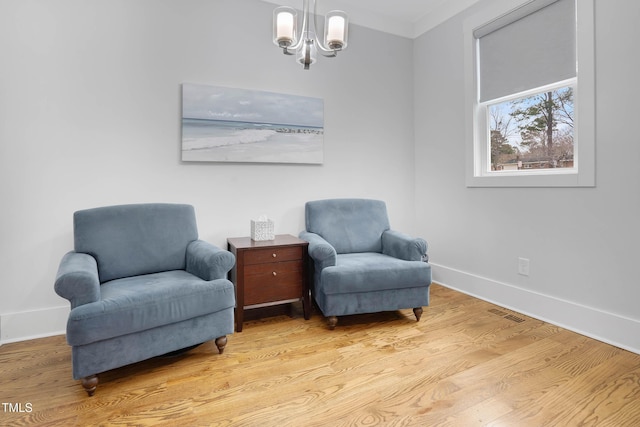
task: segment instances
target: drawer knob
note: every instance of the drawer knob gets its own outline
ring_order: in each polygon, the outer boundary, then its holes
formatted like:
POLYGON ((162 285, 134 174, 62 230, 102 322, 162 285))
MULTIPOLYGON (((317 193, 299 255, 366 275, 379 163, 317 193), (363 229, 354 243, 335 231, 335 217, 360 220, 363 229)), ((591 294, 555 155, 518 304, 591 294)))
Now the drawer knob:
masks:
POLYGON ((277 276, 277 273, 274 271, 272 272, 273 276, 277 276))
POLYGON ((272 254, 273 258, 276 258, 278 256, 276 255, 278 254, 274 253, 272 254))

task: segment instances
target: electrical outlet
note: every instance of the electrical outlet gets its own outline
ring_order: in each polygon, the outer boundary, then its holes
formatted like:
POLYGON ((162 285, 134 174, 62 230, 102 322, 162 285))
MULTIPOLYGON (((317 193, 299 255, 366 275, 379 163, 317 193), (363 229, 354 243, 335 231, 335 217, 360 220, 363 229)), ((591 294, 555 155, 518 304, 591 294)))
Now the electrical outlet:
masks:
POLYGON ((529 276, 530 267, 530 263, 529 259, 520 257, 519 259, 518 257, 518 274, 525 276, 529 276))

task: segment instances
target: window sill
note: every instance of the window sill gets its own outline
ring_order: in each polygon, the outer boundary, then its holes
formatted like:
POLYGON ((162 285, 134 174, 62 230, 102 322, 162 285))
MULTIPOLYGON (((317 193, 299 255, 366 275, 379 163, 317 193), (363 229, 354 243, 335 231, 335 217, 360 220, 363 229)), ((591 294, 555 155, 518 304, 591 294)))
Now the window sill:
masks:
POLYGON ((544 172, 538 171, 523 171, 516 173, 492 173, 480 176, 467 176, 466 187, 595 187, 595 180, 593 174, 580 173, 575 170, 545 170, 544 172))

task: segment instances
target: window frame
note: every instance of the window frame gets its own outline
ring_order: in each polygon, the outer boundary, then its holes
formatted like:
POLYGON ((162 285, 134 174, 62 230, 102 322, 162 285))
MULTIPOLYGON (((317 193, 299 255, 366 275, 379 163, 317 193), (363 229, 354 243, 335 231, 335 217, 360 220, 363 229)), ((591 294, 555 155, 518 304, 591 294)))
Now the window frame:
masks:
MULTIPOLYGON (((533 171, 520 171, 512 173, 490 171, 490 159, 486 156, 489 148, 487 103, 493 104, 496 100, 480 103, 478 97, 478 41, 473 34, 476 29, 524 5, 538 0, 521 1, 514 6, 513 0, 495 0, 487 3, 483 9, 464 21, 465 65, 465 123, 467 131, 466 138, 466 187, 595 187, 595 107, 594 0, 576 0, 577 29, 576 36, 576 58, 578 65, 574 85, 574 111, 576 125, 574 129, 574 169, 541 169, 533 171)), ((534 92, 541 88, 536 88, 522 93, 534 92)), ((556 82, 543 87, 550 87, 562 82, 556 82)), ((512 97, 520 94, 511 94, 507 97, 512 97)))

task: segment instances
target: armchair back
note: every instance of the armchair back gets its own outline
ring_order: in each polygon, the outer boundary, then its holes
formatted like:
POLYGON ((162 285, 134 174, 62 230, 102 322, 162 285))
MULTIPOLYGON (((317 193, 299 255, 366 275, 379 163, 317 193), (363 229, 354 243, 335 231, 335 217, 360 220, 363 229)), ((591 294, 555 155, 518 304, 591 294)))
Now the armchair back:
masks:
POLYGON ((115 279, 157 272, 185 269, 187 245, 198 238, 194 209, 192 205, 153 203, 102 207, 74 212, 74 252, 85 253, 94 257, 97 262, 100 283, 115 279))
POLYGON ((390 226, 385 202, 377 200, 348 198, 350 199, 330 199, 307 202, 305 206, 305 223, 307 231, 318 234, 334 247, 337 253, 382 252, 382 235, 384 231, 389 230, 390 226))

